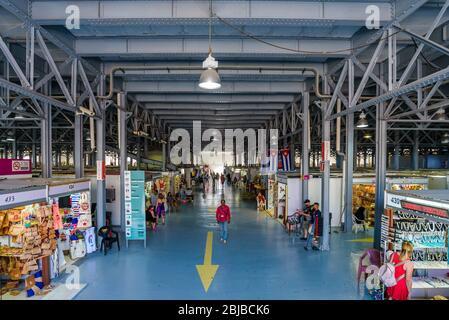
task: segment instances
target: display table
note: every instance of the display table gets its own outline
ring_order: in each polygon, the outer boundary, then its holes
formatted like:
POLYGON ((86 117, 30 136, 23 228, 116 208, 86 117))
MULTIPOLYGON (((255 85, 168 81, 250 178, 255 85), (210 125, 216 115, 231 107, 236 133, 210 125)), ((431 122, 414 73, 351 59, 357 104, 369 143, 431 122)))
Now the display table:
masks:
POLYGON ((449 203, 449 190, 410 190, 406 191, 386 191, 386 208, 382 220, 382 247, 386 250, 399 251, 404 240, 411 241, 414 247, 412 259, 414 263, 414 272, 412 298, 430 298, 436 295, 441 295, 449 297, 448 256, 448 249, 449 203))

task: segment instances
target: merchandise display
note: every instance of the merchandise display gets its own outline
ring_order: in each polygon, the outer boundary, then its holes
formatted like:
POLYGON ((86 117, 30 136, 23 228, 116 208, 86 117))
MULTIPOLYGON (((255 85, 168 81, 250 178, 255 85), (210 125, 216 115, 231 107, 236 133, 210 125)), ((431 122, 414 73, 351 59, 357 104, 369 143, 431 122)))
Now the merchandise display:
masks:
POLYGON ((445 190, 409 191, 391 191, 387 192, 386 208, 382 220, 382 245, 385 250, 399 250, 403 241, 410 241, 414 247, 412 258, 414 263, 413 288, 412 297, 430 297, 437 294, 449 296, 448 234, 449 218, 449 193, 445 190))
POLYGON ((2 238, 0 242, 0 274, 12 281, 18 281, 26 277, 32 276, 32 273, 38 272, 40 268, 38 263, 40 259, 51 256, 57 248, 56 233, 54 227, 52 208, 45 203, 37 203, 33 204, 0 211, 0 237, 2 238))
MULTIPOLYGON (((374 227, 375 203, 375 185, 371 178, 366 177, 364 178, 355 178, 353 186, 353 212, 356 212, 359 207, 363 206, 366 210, 366 216, 369 226, 374 227)), ((428 179, 424 178, 417 178, 387 178, 386 185, 387 190, 427 190, 428 179)))

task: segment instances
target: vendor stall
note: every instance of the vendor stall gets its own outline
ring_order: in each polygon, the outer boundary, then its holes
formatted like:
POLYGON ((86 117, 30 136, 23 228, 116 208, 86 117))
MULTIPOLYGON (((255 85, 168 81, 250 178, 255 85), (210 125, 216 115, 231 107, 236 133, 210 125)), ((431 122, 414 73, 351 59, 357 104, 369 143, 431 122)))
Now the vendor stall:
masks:
MULTIPOLYGON (((365 177, 354 177, 353 182, 353 213, 361 206, 367 209, 366 217, 370 226, 374 226, 375 202, 375 177, 369 176, 365 177)), ((386 182, 386 190, 426 190, 428 185, 428 178, 422 177, 387 177, 386 182)))
POLYGON ((438 295, 449 297, 448 233, 449 217, 449 190, 424 190, 422 191, 386 191, 386 207, 382 220, 382 247, 386 250, 400 250, 402 242, 406 240, 410 241, 414 247, 413 258, 414 268, 412 298, 428 298, 438 295))
POLYGON ((92 227, 92 218, 90 204, 90 181, 77 179, 16 179, 0 181, 0 272, 2 279, 7 281, 2 294, 8 293, 7 299, 17 295, 30 297, 43 292, 44 287, 50 284, 50 279, 57 277, 67 263, 64 253, 68 256, 71 261, 96 250, 95 241, 95 233, 92 227), (67 245, 66 252, 64 252, 64 237, 67 245))
POLYGON ((91 184, 89 179, 53 179, 48 181, 48 193, 49 203, 52 207, 53 215, 55 219, 55 228, 59 231, 58 250, 52 257, 51 262, 51 277, 54 278, 79 259, 92 252, 96 251, 96 243, 95 230, 92 217, 90 193, 91 184))
POLYGON ((276 218, 282 218, 281 220, 283 224, 287 224, 287 217, 293 214, 297 209, 302 208, 300 201, 301 196, 302 192, 302 186, 301 177, 299 173, 289 173, 278 173, 277 177, 278 193, 277 203, 278 205, 278 210, 276 218))

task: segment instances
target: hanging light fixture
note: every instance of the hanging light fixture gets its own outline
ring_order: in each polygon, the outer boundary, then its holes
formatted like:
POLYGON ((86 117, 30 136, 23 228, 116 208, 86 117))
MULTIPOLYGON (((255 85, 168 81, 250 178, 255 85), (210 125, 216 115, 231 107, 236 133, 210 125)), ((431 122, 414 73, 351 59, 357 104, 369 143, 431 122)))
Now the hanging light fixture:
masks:
POLYGON ((209 18, 209 47, 208 56, 203 62, 203 69, 206 69, 202 73, 199 80, 199 87, 204 89, 211 90, 219 89, 221 86, 221 81, 219 76, 216 70, 218 67, 218 63, 212 55, 211 41, 212 29, 212 0, 210 0, 210 6, 209 4, 210 9, 209 18))
POLYGON ((436 120, 447 120, 446 113, 445 115, 445 110, 442 108, 441 108, 436 111, 436 120))
POLYGON ((371 139, 372 138, 372 134, 368 132, 366 132, 366 134, 365 132, 363 136, 364 138, 365 139, 371 139))
POLYGON ((449 144, 449 133, 444 133, 442 137, 441 143, 444 144, 449 144))
POLYGON ((356 126, 358 128, 364 128, 368 127, 368 121, 366 120, 366 116, 364 112, 362 111, 359 117, 359 119, 356 126))
POLYGON ((6 139, 7 142, 14 142, 15 140, 14 134, 13 131, 10 131, 6 134, 8 135, 6 139))
MULTIPOLYGON (((18 113, 16 113, 14 118, 17 119, 23 119, 25 118, 22 114, 18 113)), ((21 105, 17 106, 16 110, 20 112, 24 112, 25 110, 26 109, 22 106, 21 105)))

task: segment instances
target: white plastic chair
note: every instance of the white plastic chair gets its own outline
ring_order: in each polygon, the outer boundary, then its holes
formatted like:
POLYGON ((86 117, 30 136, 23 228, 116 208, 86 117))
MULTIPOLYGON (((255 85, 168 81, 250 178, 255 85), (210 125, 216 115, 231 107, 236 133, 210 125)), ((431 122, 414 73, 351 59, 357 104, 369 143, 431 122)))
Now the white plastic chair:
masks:
POLYGON ((367 227, 367 223, 366 220, 359 220, 354 214, 352 217, 352 221, 353 225, 352 227, 353 231, 357 234, 359 230, 360 229, 364 231, 366 231, 367 227))

